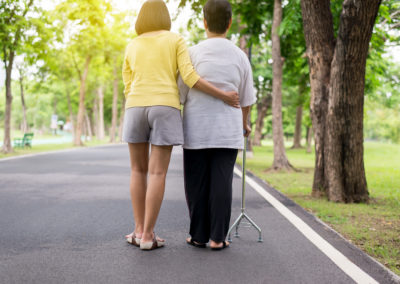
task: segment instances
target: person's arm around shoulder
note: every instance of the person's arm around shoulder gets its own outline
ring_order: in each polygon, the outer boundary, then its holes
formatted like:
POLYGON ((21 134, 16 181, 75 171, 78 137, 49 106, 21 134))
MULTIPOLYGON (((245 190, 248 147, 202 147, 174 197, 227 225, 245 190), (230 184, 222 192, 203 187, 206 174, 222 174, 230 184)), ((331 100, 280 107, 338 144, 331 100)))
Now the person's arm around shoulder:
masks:
POLYGON ((229 105, 239 108, 240 106, 239 101, 239 97, 237 92, 232 91, 226 92, 216 87, 207 81, 201 78, 195 71, 191 61, 187 47, 182 37, 179 36, 177 43, 177 62, 179 71, 183 81, 189 88, 195 88, 203 92, 211 95, 217 98, 222 100, 229 105))

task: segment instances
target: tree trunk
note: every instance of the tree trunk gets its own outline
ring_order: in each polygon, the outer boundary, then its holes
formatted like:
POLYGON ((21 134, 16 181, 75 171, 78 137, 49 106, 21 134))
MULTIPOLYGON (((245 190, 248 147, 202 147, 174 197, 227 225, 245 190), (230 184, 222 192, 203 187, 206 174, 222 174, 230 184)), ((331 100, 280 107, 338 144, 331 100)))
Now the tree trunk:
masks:
POLYGON ((311 116, 314 126, 316 150, 316 166, 314 178, 313 191, 314 196, 326 194, 329 200, 339 202, 364 202, 368 200, 368 195, 363 158, 363 113, 366 58, 373 27, 381 0, 344 0, 341 16, 337 42, 335 47, 330 0, 302 0, 303 23, 310 68, 311 90, 311 116))
POLYGON ((6 61, 5 63, 6 73, 5 85, 6 91, 5 119, 4 122, 4 138, 3 142, 2 151, 4 153, 8 153, 13 152, 13 150, 11 142, 11 123, 12 97, 11 82, 12 70, 14 58, 14 52, 10 52, 8 63, 8 66, 6 61))
POLYGON ((77 122, 74 140, 74 145, 77 146, 82 146, 83 144, 81 140, 82 131, 84 122, 84 117, 85 107, 84 103, 85 97, 85 87, 86 81, 88 74, 91 58, 90 54, 86 59, 83 75, 81 78, 80 87, 80 94, 79 107, 77 119, 77 122))
POLYGON ((123 128, 124 121, 125 105, 125 98, 124 96, 122 103, 120 115, 119 124, 118 138, 120 142, 122 142, 122 138, 123 128))
POLYGON ((112 113, 112 122, 110 136, 110 142, 113 143, 115 142, 115 137, 117 124, 118 114, 118 72, 117 65, 114 66, 113 74, 114 78, 113 83, 113 94, 112 113))
POLYGON ((307 134, 307 149, 306 151, 307 153, 311 153, 312 136, 312 129, 311 127, 307 127, 306 136, 307 134))
POLYGON ((281 0, 274 0, 274 8, 272 30, 272 49, 273 69, 272 104, 272 110, 273 118, 272 122, 273 130, 274 158, 272 169, 275 170, 290 170, 292 167, 289 162, 286 155, 284 144, 282 116, 282 86, 283 60, 281 57, 279 30, 282 19, 282 5, 281 0))
POLYGON ((294 136, 294 140, 293 144, 292 149, 297 149, 302 148, 301 143, 302 134, 301 136, 302 124, 302 118, 303 110, 303 106, 302 104, 298 106, 297 105, 296 114, 296 120, 294 136))
POLYGON ((97 139, 99 139, 99 119, 98 104, 98 100, 97 93, 94 97, 93 103, 93 107, 94 125, 94 132, 97 139))
POLYGON ((299 94, 297 103, 296 116, 296 122, 295 126, 294 139, 292 149, 297 149, 302 148, 301 144, 302 134, 302 125, 303 109, 305 92, 307 87, 307 79, 305 75, 302 75, 301 78, 299 86, 299 94))
POLYGON ((72 136, 75 137, 75 129, 74 116, 72 110, 70 94, 68 90, 66 91, 67 95, 67 102, 68 106, 69 114, 70 119, 71 127, 72 136))
POLYGON ((87 135, 89 137, 89 141, 91 141, 93 137, 92 129, 90 120, 89 116, 87 112, 87 110, 85 110, 85 121, 86 125, 87 135))
POLYGON ((264 119, 266 116, 267 112, 271 105, 271 97, 269 94, 266 96, 262 97, 260 101, 257 104, 257 118, 255 124, 255 129, 253 141, 253 145, 257 146, 261 146, 262 132, 262 131, 264 127, 264 119))
POLYGON ((98 138, 99 140, 103 140, 105 136, 104 117, 104 93, 103 86, 99 86, 97 90, 98 99, 99 107, 98 111, 98 115, 99 131, 98 129, 99 134, 98 138))
POLYGON ((86 119, 85 119, 83 124, 82 131, 84 137, 84 141, 86 142, 88 141, 88 137, 87 126, 86 119))
POLYGON ((339 34, 331 67, 331 80, 327 119, 327 145, 325 149, 326 162, 325 173, 329 188, 328 197, 331 201, 344 202, 366 202, 369 198, 364 168, 363 151, 363 118, 365 75, 366 62, 371 35, 381 1, 373 0, 344 0, 340 23, 339 34))
POLYGON ((27 121, 26 108, 24 96, 23 76, 21 73, 20 75, 19 81, 20 83, 20 87, 21 103, 23 112, 23 116, 22 131, 24 133, 28 132, 28 126, 27 121))
POLYGON ((307 54, 310 72, 311 97, 310 106, 310 114, 313 127, 315 146, 315 163, 314 176, 312 188, 312 195, 316 197, 325 195, 325 190, 327 186, 325 179, 324 163, 325 163, 324 151, 325 139, 326 118, 328 107, 330 72, 330 66, 333 56, 335 42, 334 35, 332 14, 330 8, 330 0, 302 0, 301 3, 303 22, 303 26, 307 49, 307 54))

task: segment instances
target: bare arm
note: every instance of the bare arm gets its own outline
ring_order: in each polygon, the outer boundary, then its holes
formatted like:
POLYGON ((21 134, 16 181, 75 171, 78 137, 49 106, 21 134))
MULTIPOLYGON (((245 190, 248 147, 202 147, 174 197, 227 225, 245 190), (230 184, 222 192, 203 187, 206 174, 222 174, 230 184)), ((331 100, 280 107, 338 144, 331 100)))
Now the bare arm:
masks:
POLYGON ((239 96, 237 92, 232 91, 226 92, 219 89, 207 81, 201 78, 194 85, 193 87, 197 89, 214 97, 224 101, 227 104, 234 107, 239 108, 240 108, 239 96))
POLYGON ((249 136, 251 132, 251 128, 248 123, 249 114, 250 112, 251 106, 245 106, 247 107, 242 107, 243 126, 244 132, 244 136, 247 137, 249 136))
POLYGON ((179 93, 180 98, 180 102, 183 106, 184 105, 187 99, 188 94, 190 89, 184 82, 181 76, 179 74, 177 82, 179 93))

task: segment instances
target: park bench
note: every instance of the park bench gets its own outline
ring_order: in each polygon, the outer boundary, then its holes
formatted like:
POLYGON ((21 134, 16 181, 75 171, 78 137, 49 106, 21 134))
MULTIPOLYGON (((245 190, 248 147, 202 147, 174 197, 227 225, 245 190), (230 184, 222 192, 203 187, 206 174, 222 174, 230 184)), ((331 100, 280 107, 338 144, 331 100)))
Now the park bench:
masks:
POLYGON ((24 138, 15 138, 14 141, 14 147, 17 148, 25 148, 26 146, 31 148, 32 146, 32 139, 34 134, 32 133, 25 133, 23 137, 24 138))

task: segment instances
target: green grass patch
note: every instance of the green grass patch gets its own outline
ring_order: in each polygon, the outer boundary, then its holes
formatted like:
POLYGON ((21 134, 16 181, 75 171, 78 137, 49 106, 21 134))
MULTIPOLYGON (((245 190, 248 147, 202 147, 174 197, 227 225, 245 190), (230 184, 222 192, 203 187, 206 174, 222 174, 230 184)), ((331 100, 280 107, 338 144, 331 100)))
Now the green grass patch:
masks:
MULTIPOLYGON (((31 148, 23 148, 25 149, 18 148, 14 148, 14 152, 7 154, 5 154, 0 151, 0 159, 10 157, 22 155, 33 154, 43 152, 54 151, 75 148, 79 148, 70 143, 63 143, 61 144, 49 144, 35 145, 31 148)), ((100 141, 98 140, 93 140, 88 142, 84 142, 85 146, 88 147, 101 145, 108 144, 109 140, 108 139, 100 141)))
POLYGON ((247 159, 247 169, 251 171, 266 181, 272 186, 286 195, 308 211, 313 213, 343 235, 350 241, 378 260, 400 276, 400 145, 374 142, 368 142, 364 143, 365 151, 365 162, 367 181, 371 199, 370 204, 343 204, 333 203, 326 200, 311 197, 311 187, 313 179, 314 153, 306 153, 305 149, 287 149, 287 155, 292 165, 297 168, 299 172, 268 172, 273 162, 273 147, 268 141, 265 146, 253 148, 254 155, 252 159, 247 159))

